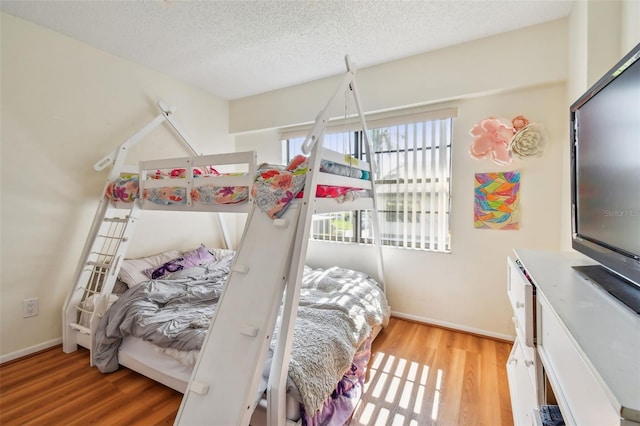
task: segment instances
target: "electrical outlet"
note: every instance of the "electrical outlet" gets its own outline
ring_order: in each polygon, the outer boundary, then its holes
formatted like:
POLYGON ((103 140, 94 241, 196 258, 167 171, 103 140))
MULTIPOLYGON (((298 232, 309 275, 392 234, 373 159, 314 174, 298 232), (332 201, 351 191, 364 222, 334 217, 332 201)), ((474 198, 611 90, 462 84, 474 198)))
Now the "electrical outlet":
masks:
POLYGON ((33 298, 29 299, 25 299, 23 302, 23 317, 25 318, 35 316, 39 314, 38 298, 33 298))

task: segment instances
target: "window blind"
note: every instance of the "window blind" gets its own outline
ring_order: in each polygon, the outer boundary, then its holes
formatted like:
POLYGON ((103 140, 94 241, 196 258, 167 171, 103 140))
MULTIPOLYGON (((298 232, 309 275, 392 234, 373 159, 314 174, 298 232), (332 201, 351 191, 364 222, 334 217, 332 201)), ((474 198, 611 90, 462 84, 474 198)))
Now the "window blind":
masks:
MULTIPOLYGON (((452 119, 458 114, 455 108, 435 110, 415 109, 382 113, 367 116, 367 124, 376 166, 373 174, 376 184, 381 239, 384 245, 442 252, 450 252, 451 129, 452 119)), ((315 217, 312 231, 316 239, 346 242, 371 242, 371 211, 332 213, 315 217)), ((349 119, 333 120, 325 133, 323 146, 345 153, 344 147, 348 147, 348 153, 369 162, 363 148, 363 138, 359 121, 349 119)), ((281 134, 289 158, 300 152, 299 147, 312 125, 289 128, 281 134)))

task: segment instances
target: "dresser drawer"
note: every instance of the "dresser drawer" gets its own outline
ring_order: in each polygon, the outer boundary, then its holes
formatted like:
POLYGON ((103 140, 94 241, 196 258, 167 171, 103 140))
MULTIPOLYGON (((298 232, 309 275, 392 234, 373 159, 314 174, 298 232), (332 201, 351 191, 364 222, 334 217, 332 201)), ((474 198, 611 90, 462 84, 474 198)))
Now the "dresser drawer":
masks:
POLYGON ((537 399, 537 391, 535 385, 535 380, 532 380, 531 372, 535 370, 535 365, 529 363, 523 349, 524 347, 518 339, 516 339, 506 366, 514 421, 514 425, 521 426, 536 425, 534 412, 538 408, 537 399))
POLYGON ((545 366, 545 371, 562 411, 563 416, 567 425, 594 426, 621 425, 621 419, 597 377, 595 377, 573 339, 556 315, 544 297, 538 297, 538 319, 540 326, 537 345, 540 357, 545 366))
POLYGON ((533 348, 535 341, 535 315, 534 288, 530 281, 526 278, 523 272, 513 259, 507 257, 508 268, 507 291, 514 313, 514 322, 517 332, 521 339, 522 344, 533 348))

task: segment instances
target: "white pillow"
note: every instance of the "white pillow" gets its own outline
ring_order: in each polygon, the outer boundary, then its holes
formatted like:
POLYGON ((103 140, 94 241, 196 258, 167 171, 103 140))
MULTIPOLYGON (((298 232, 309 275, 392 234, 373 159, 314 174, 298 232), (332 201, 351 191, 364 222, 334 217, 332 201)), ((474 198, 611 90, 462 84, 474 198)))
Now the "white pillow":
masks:
POLYGON ((233 250, 224 249, 216 248, 211 248, 213 249, 209 249, 209 251, 215 258, 218 261, 226 257, 231 255, 235 255, 236 252, 233 250))
POLYGON ((154 268, 163 264, 170 260, 181 256, 183 252, 176 250, 171 250, 146 257, 134 259, 124 259, 118 278, 122 281, 130 288, 141 282, 150 281, 149 277, 144 274, 143 270, 150 268, 154 268))

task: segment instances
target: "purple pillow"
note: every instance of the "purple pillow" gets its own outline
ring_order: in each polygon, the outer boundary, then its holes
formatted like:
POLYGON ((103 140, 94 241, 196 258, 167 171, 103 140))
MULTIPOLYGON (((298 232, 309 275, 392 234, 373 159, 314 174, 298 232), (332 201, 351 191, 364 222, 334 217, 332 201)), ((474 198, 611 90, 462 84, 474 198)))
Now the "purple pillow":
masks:
POLYGON ((203 243, 201 246, 194 250, 184 253, 183 258, 185 260, 183 264, 185 268, 196 266, 207 263, 215 262, 215 258, 208 250, 203 243))
POLYGON ((150 268, 143 271, 145 275, 152 279, 161 279, 174 272, 199 265, 214 262, 215 258, 202 243, 200 247, 194 250, 184 253, 181 257, 173 259, 155 268, 150 268))
POLYGON ((151 268, 144 271, 145 274, 150 278, 154 280, 163 278, 171 273, 184 269, 184 258, 177 258, 171 260, 160 266, 156 268, 151 268))

